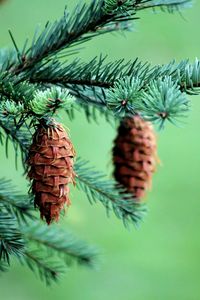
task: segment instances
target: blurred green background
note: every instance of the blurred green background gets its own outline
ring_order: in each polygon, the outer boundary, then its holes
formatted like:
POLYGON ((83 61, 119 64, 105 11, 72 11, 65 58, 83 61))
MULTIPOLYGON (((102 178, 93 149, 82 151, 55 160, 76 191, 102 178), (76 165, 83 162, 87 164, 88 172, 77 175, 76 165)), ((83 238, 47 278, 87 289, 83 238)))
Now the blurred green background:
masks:
MULTIPOLYGON (((200 97, 194 95, 191 99, 191 111, 183 126, 178 128, 168 124, 164 131, 158 133, 159 155, 162 163, 154 177, 153 189, 148 195, 148 202, 149 212, 142 225, 138 230, 132 228, 128 232, 114 216, 108 219, 103 208, 99 205, 90 206, 84 194, 73 190, 71 196, 73 204, 70 209, 67 217, 61 221, 60 226, 68 228, 87 241, 98 246, 102 249, 101 264, 97 271, 93 271, 82 268, 75 267, 68 271, 58 285, 47 287, 27 269, 23 268, 17 263, 13 263, 11 270, 0 278, 0 299, 11 300, 40 300, 44 299, 53 300, 71 299, 75 300, 122 300, 195 300, 200 299, 200 239, 199 235, 200 221, 200 141, 198 131, 200 123, 200 97)), ((191 61, 200 54, 199 25, 200 3, 195 2, 193 8, 183 11, 182 16, 178 14, 171 15, 160 12, 155 14, 151 11, 140 12, 141 20, 135 22, 134 31, 125 35, 113 34, 99 37, 84 45, 85 49, 79 55, 85 60, 102 53, 107 54, 110 60, 124 57, 126 60, 138 57, 143 61, 147 60, 153 64, 167 63, 173 59, 180 60, 188 57, 191 61)), ((36 0, 32 1, 22 0, 8 0, 0 8, 0 47, 12 46, 8 33, 8 28, 12 31, 20 47, 27 36, 32 37, 36 24, 44 25, 47 20, 53 20, 62 14, 66 1, 62 0, 36 0)), ((111 175, 111 155, 112 141, 115 135, 115 130, 102 119, 98 124, 88 124, 84 117, 79 114, 74 122, 69 122, 65 114, 62 120, 70 129, 72 139, 80 156, 90 160, 92 165, 111 175)), ((5 156, 5 149, 1 145, 0 154, 1 176, 12 179, 22 192, 27 192, 27 184, 23 176, 23 168, 15 169, 12 145, 10 151, 9 160, 5 156)), ((78 2, 70 0, 69 6, 78 2)))

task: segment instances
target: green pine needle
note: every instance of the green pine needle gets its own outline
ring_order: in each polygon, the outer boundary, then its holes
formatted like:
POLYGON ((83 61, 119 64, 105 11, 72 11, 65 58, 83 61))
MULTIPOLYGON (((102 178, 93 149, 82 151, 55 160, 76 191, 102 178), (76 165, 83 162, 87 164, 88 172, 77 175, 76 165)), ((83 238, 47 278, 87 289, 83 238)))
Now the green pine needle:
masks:
POLYGON ((20 103, 15 103, 14 101, 10 100, 5 100, 7 101, 2 101, 0 104, 0 116, 1 118, 6 117, 15 117, 15 118, 22 114, 25 111, 24 104, 19 102, 20 103))
POLYGON ((17 221, 15 217, 11 214, 8 213, 1 205, 0 208, 0 260, 4 262, 9 264, 10 260, 10 256, 13 255, 17 257, 19 257, 23 255, 25 245, 22 234, 19 230, 17 221))
POLYGON ((167 120, 175 124, 180 118, 185 116, 189 109, 188 103, 188 99, 186 98, 186 94, 181 92, 179 87, 176 83, 172 81, 171 77, 165 77, 163 80, 161 79, 151 81, 146 90, 143 92, 141 101, 137 105, 137 109, 141 114, 145 118, 150 121, 158 124, 161 128, 164 124, 166 120, 167 120))
POLYGON ((56 260, 52 260, 52 257, 48 256, 44 256, 44 255, 45 254, 40 251, 36 250, 27 250, 24 254, 24 256, 22 260, 21 258, 21 263, 27 265, 31 271, 39 275, 39 276, 41 280, 46 282, 47 285, 58 282, 59 279, 62 274, 64 274, 64 269, 63 265, 60 261, 56 260))
POLYGON ((31 111, 35 114, 43 117, 53 115, 57 109, 61 109, 62 108, 66 110, 70 109, 70 108, 75 101, 74 97, 70 95, 67 89, 63 89, 59 87, 53 87, 47 89, 43 91, 36 91, 34 94, 33 100, 30 101, 28 105, 31 111))
POLYGON ((133 9, 135 2, 134 0, 106 0, 104 5, 103 10, 104 10, 106 14, 118 14, 118 13, 127 15, 128 11, 132 8, 133 9))
POLYGON ((87 162, 80 159, 78 159, 75 166, 75 170, 77 174, 77 187, 82 190, 86 195, 90 203, 96 203, 101 202, 106 209, 108 216, 111 211, 115 212, 116 217, 123 221, 126 228, 130 224, 139 225, 146 211, 145 205, 139 203, 134 199, 132 195, 125 192, 124 188, 119 186, 114 180, 106 180, 103 174, 94 170, 93 168, 89 167, 87 162))
POLYGON ((11 181, 10 180, 6 180, 3 178, 0 179, 0 200, 1 204, 8 213, 12 213, 13 217, 14 215, 19 223, 27 222, 28 220, 33 219, 35 218, 33 213, 34 211, 33 202, 32 198, 26 195, 20 195, 13 186, 11 181))
POLYGON ((107 92, 107 105, 114 113, 123 117, 124 117, 126 113, 136 113, 135 105, 135 101, 136 103, 140 100, 142 92, 143 82, 140 78, 136 77, 125 77, 115 82, 114 87, 109 89, 107 92))
POLYGON ((88 267, 92 267, 95 265, 98 252, 96 248, 88 245, 86 243, 75 238, 72 234, 61 229, 55 225, 48 226, 40 223, 32 223, 30 227, 22 228, 22 230, 25 236, 28 240, 38 244, 40 246, 44 246, 46 250, 52 250, 55 254, 55 252, 61 255, 68 266, 70 265, 72 261, 76 261, 78 264, 83 265, 88 267))

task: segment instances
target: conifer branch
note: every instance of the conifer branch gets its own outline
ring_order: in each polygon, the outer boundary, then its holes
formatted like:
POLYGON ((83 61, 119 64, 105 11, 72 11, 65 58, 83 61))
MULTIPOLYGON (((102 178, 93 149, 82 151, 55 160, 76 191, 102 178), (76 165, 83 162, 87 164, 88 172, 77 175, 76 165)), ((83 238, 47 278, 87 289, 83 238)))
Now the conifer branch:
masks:
POLYGON ((15 66, 13 70, 15 74, 19 74, 27 70, 35 71, 43 60, 49 58, 64 49, 66 49, 70 46, 82 43, 100 34, 128 28, 127 25, 123 26, 126 22, 137 19, 136 14, 138 10, 160 6, 163 8, 166 7, 168 12, 172 12, 185 6, 191 0, 170 1, 172 0, 164 1, 160 1, 158 4, 156 1, 132 0, 119 1, 117 0, 92 0, 90 5, 83 4, 83 5, 77 5, 71 15, 65 10, 64 15, 60 20, 53 23, 47 22, 44 30, 37 37, 37 29, 36 31, 31 46, 26 50, 26 42, 20 57, 19 61, 15 66))
POLYGON ((10 180, 6 180, 2 177, 0 180, 0 200, 1 204, 7 212, 11 214, 16 217, 19 223, 26 222, 27 222, 27 218, 29 219, 33 219, 35 218, 33 212, 33 203, 32 198, 24 195, 19 195, 16 191, 16 190, 12 185, 10 180))
POLYGON ((75 166, 75 170, 77 174, 77 187, 85 192, 88 199, 91 204, 99 202, 103 204, 106 209, 108 216, 111 210, 115 213, 116 217, 123 221, 123 222, 126 227, 130 223, 137 225, 141 221, 143 216, 145 212, 145 205, 138 203, 136 199, 133 198, 133 195, 127 194, 124 189, 124 188, 117 185, 115 181, 111 180, 106 180, 104 175, 101 173, 96 171, 92 168, 87 166, 87 162, 82 160, 78 159, 75 166))
POLYGON ((16 66, 17 60, 16 50, 15 49, 11 49, 1 48, 0 51, 0 73, 3 73, 7 71, 5 70, 9 70, 12 69, 12 68, 15 64, 16 66))
POLYGON ((30 132, 25 124, 25 120, 23 126, 22 126, 18 129, 14 119, 2 118, 0 116, 0 126, 3 130, 3 134, 1 131, 1 139, 2 145, 5 141, 6 152, 7 158, 8 156, 8 144, 9 140, 11 141, 13 145, 15 150, 16 160, 17 161, 18 154, 18 150, 20 147, 23 162, 26 158, 27 151, 30 144, 31 136, 30 132), (5 139, 4 136, 4 132, 5 134, 5 139))
MULTIPOLYGON (((93 68, 94 73, 90 73, 91 82, 86 86, 87 82, 83 80, 82 85, 73 85, 68 89, 72 89, 72 93, 78 96, 80 103, 93 105, 100 109, 105 108, 104 113, 107 107, 113 109, 117 117, 122 111, 132 113, 138 113, 138 109, 144 117, 146 112, 154 117, 150 119, 154 122, 159 115, 161 123, 167 119, 166 117, 169 112, 159 107, 157 101, 154 99, 148 107, 143 106, 148 93, 151 93, 153 82, 167 82, 166 77, 170 78, 168 89, 172 83, 180 90, 179 94, 183 101, 177 101, 175 89, 174 90, 174 102, 170 100, 170 107, 177 107, 173 113, 174 118, 171 113, 170 121, 175 122, 176 114, 181 116, 183 111, 181 107, 182 102, 186 104, 185 93, 194 95, 200 93, 200 64, 197 58, 193 64, 192 64, 187 61, 181 61, 178 65, 174 62, 165 65, 152 67, 147 64, 133 62, 128 72, 122 73, 120 66, 116 70, 117 77, 109 82, 105 80, 106 86, 111 88, 101 88, 89 85, 93 82, 95 75, 95 68, 93 68), (139 84, 136 90, 135 90, 133 83, 134 82, 139 84), (128 106, 130 104, 129 100, 131 100, 133 105, 128 106), (176 106, 180 103, 180 109, 176 106), (111 95, 113 92, 112 101, 111 99, 111 95)), ((185 104, 184 112, 188 110, 187 106, 185 104)), ((112 73, 108 72, 108 79, 112 73)), ((103 86, 101 79, 100 81, 102 86, 103 86)), ((102 74, 105 75, 104 71, 102 74)))
POLYGON ((66 232, 62 230, 56 226, 51 225, 50 227, 37 223, 32 223, 32 225, 26 228, 22 229, 25 236, 28 240, 38 244, 38 246, 44 246, 46 250, 51 250, 54 252, 56 252, 62 256, 68 266, 72 260, 77 262, 78 264, 83 265, 90 267, 94 266, 98 252, 96 248, 87 245, 86 243, 76 239, 71 234, 66 232))
POLYGON ((57 282, 59 278, 64 272, 63 266, 58 261, 54 261, 49 257, 44 257, 44 254, 36 250, 28 250, 24 253, 24 257, 21 261, 22 264, 26 263, 26 264, 32 272, 36 273, 37 272, 38 273, 41 280, 46 282, 47 285, 49 285, 53 282, 57 282))
MULTIPOLYGON (((33 94, 33 90, 37 88, 39 82, 40 87, 47 85, 60 85, 69 88, 69 91, 79 99, 80 104, 84 107, 91 104, 97 107, 102 111, 106 112, 107 108, 110 108, 109 99, 107 100, 105 90, 114 86, 117 80, 127 76, 131 78, 137 77, 144 81, 141 87, 145 91, 152 78, 155 78, 154 73, 158 72, 158 68, 152 68, 146 64, 142 64, 136 60, 132 63, 123 64, 123 60, 103 65, 105 58, 101 56, 98 62, 96 58, 86 64, 75 61, 68 66, 63 67, 59 60, 53 59, 47 60, 36 66, 35 63, 42 60, 47 56, 61 50, 64 46, 71 45, 71 42, 79 39, 78 34, 74 40, 70 36, 69 45, 66 39, 71 34, 62 31, 70 24, 77 26, 78 22, 77 16, 69 18, 69 22, 65 23, 66 15, 57 23, 55 23, 51 26, 48 24, 43 33, 33 43, 30 49, 26 51, 29 55, 25 55, 25 46, 23 52, 25 59, 20 59, 16 66, 11 68, 9 74, 15 74, 19 74, 19 78, 16 77, 17 83, 9 92, 9 88, 13 85, 8 84, 1 90, 4 95, 5 99, 8 98, 17 102, 20 99, 25 99, 25 110, 30 114, 38 113, 37 108, 28 104, 33 102, 38 103, 38 99, 28 100, 33 94), (29 82, 38 84, 32 86, 25 82, 23 82, 25 77, 29 82), (57 42, 49 41, 57 38, 57 42), (29 64, 28 56, 30 59, 31 63, 29 64), (22 70, 18 70, 19 65, 22 70), (34 69, 31 67, 34 63, 34 69), (55 35, 58 30, 59 34, 55 35)), ((115 21, 124 22, 124 18, 129 18, 139 10, 144 8, 161 6, 162 8, 166 7, 171 12, 184 6, 191 1, 159 1, 130 1, 132 0, 122 1, 109 0, 99 2, 93 1, 91 6, 83 5, 82 9, 76 8, 78 16, 83 15, 81 20, 85 25, 85 33, 91 31, 90 26, 97 26, 97 32, 99 22, 104 20, 105 24, 115 21), (91 14, 93 19, 85 18, 91 14)), ((194 90, 200 83, 187 82, 191 87, 186 86, 185 82, 181 82, 181 88, 190 93, 190 89, 194 90)), ((52 109, 52 112, 59 108, 59 102, 58 101, 50 108, 49 103, 40 103, 43 108, 43 112, 52 109)), ((13 56, 8 65, 11 66, 18 56, 13 56)), ((76 33, 81 30, 80 36, 84 35, 82 27, 78 26, 76 33)), ((5 62, 3 62, 1 67, 5 72, 5 62)), ((10 55, 4 53, 2 56, 4 59, 10 55)), ((133 114, 138 112, 131 108, 133 114)), ((119 112, 125 108, 119 107, 119 112)), ((156 114, 160 114, 159 110, 156 114)))
POLYGON ((20 77, 19 76, 15 76, 11 73, 10 73, 6 71, 4 72, 0 72, 0 90, 1 100, 9 100, 13 101, 17 103, 24 103, 24 104, 31 99, 34 92, 37 88, 37 85, 34 85, 27 82, 28 78, 22 81, 20 81, 20 77))
POLYGON ((173 61, 167 64, 163 65, 152 66, 148 63, 143 63, 136 58, 133 62, 129 61, 126 64, 123 59, 105 64, 106 57, 101 57, 95 58, 87 63, 81 62, 80 60, 76 60, 70 64, 62 64, 58 60, 56 64, 49 65, 35 73, 30 79, 31 82, 36 83, 59 85, 74 89, 78 86, 90 87, 92 88, 97 87, 107 89, 113 86, 116 81, 125 77, 139 77, 143 82, 144 86, 148 84, 151 80, 155 80, 159 78, 163 78, 166 76, 171 76, 173 80, 179 84, 181 89, 189 93, 200 86, 200 64, 197 58, 194 63, 189 63, 189 60, 184 60, 179 63, 173 61))
POLYGON ((185 0, 179 1, 173 0, 166 2, 168 1, 156 1, 153 0, 149 1, 144 1, 143 0, 144 4, 143 3, 139 6, 137 10, 141 10, 148 9, 153 8, 151 9, 160 8, 163 12, 174 13, 175 11, 179 11, 181 9, 190 7, 192 3, 192 0, 185 0))
MULTIPOLYGON (((72 103, 70 94, 76 97, 78 101, 75 103, 82 107, 87 115, 95 118, 95 114, 91 115, 90 110, 86 107, 93 106, 101 111, 107 118, 113 111, 116 117, 120 117, 128 113, 134 114, 139 113, 144 117, 150 117, 151 121, 156 121, 158 116, 161 124, 168 119, 174 123, 176 116, 181 116, 183 111, 181 107, 181 103, 188 103, 185 99, 185 93, 190 94, 198 94, 200 91, 200 65, 197 59, 192 65, 187 61, 181 61, 178 65, 173 62, 166 65, 151 67, 150 65, 135 61, 130 65, 125 64, 121 61, 111 64, 102 65, 103 59, 98 60, 93 60, 85 67, 80 64, 72 70, 71 78, 80 74, 79 84, 60 83, 63 87, 63 91, 60 87, 50 89, 43 92, 44 87, 40 86, 40 89, 35 91, 31 94, 32 86, 20 83, 20 87, 17 86, 16 94, 11 88, 11 102, 4 100, 0 106, 0 123, 4 130, 11 138, 11 140, 18 140, 22 137, 17 135, 18 131, 12 130, 12 128, 16 128, 17 124, 16 116, 22 114, 21 120, 23 120, 23 114, 26 113, 33 116, 38 115, 45 116, 45 114, 52 114, 60 107, 70 111, 70 103, 72 103), (171 92, 174 93, 170 106, 171 111, 160 106, 158 102, 154 100, 146 104, 147 95, 151 93, 153 85, 158 87, 157 82, 168 82, 167 87, 169 90, 171 84, 177 87, 171 92), (29 96, 23 105, 19 102, 18 93, 21 100, 24 98, 22 90, 28 86, 29 96), (94 81, 102 83, 104 79, 107 87, 93 86, 94 81), (180 90, 179 94, 181 101, 176 102, 176 89, 180 90), (68 97, 68 92, 64 91, 67 86, 70 93, 68 97), (48 93, 48 101, 44 96, 48 93), (16 108, 12 99, 16 102, 16 108), (170 81, 165 80, 170 77, 170 81), (170 119, 165 117, 170 115, 170 119), (136 83, 137 88, 133 87, 136 83), (14 99, 12 94, 16 95, 14 99), (85 73, 87 75, 80 76, 85 73), (148 112, 148 116, 144 115, 148 112)), ((183 110, 187 111, 187 104, 183 110)), ((48 77, 45 83, 48 84, 48 77)), ((22 146, 26 141, 22 141, 22 146)), ((50 81, 49 86, 53 85, 50 81)), ((23 131, 23 126, 20 130, 23 131)), ((64 78, 62 71, 62 78, 64 78)), ((8 81, 7 85, 10 86, 8 81)))
POLYGON ((19 258, 19 257, 23 255, 25 245, 22 234, 21 233, 18 226, 16 218, 11 214, 10 214, 6 211, 2 205, 0 207, 0 261, 9 264, 10 260, 10 256, 13 255, 19 258))
POLYGON ((67 87, 71 85, 75 86, 76 85, 98 87, 104 88, 108 88, 112 86, 116 80, 122 77, 127 76, 135 76, 139 74, 145 73, 145 70, 149 70, 147 63, 143 64, 136 59, 134 62, 129 61, 125 63, 123 58, 114 62, 107 63, 105 64, 106 57, 101 56, 98 58, 96 57, 89 62, 85 63, 80 60, 75 60, 69 64, 66 63, 64 64, 57 60, 58 61, 51 62, 42 69, 37 71, 30 77, 30 81, 34 83, 37 82, 44 84, 58 84, 67 87))
MULTIPOLYGON (((82 6, 78 5, 70 16, 67 11, 64 12, 64 16, 58 21, 54 22, 53 24, 47 23, 42 33, 36 38, 37 31, 35 35, 31 47, 25 51, 23 55, 25 58, 23 62, 19 62, 14 71, 16 75, 28 69, 32 69, 36 64, 41 62, 43 59, 55 54, 63 49, 78 43, 87 41, 91 38, 104 32, 104 27, 106 25, 112 22, 124 22, 124 18, 120 15, 116 14, 112 15, 106 13, 103 9, 104 5, 104 1, 102 0, 99 1, 93 0, 90 5, 83 4, 82 6)), ((111 27, 107 26, 105 32, 109 32, 113 30, 112 25, 111 27)), ((129 16, 129 19, 133 18, 129 16)))
MULTIPOLYGON (((0 196, 1 204, 0 208, 1 212, 0 217, 0 259, 2 265, 2 272, 10 260, 10 256, 12 255, 18 258, 21 262, 25 261, 29 268, 33 271, 37 268, 42 280, 44 278, 49 285, 51 280, 56 280, 60 272, 60 267, 57 267, 58 263, 55 255, 56 253, 60 255, 60 259, 68 266, 70 266, 71 262, 75 261, 79 264, 91 267, 94 266, 98 252, 95 248, 87 245, 82 241, 77 240, 70 234, 63 231, 54 225, 50 227, 34 222, 29 222, 29 226, 27 226, 27 219, 35 219, 33 212, 33 205, 27 197, 20 196, 12 186, 10 186, 10 181, 2 179, 0 182, 0 196), (42 247, 40 252, 31 250, 26 250, 27 246, 31 244, 42 247), (51 251, 55 259, 53 262, 47 254, 51 251), (42 250, 44 254, 40 254, 42 250), (45 253, 45 258, 43 257, 45 253)), ((61 266, 61 262, 60 260, 59 266, 61 266)))

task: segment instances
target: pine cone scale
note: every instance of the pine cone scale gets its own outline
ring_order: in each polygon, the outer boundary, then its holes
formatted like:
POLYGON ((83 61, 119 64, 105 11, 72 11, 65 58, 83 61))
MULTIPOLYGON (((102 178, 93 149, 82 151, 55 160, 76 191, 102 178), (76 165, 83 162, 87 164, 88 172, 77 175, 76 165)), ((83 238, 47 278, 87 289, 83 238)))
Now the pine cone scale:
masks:
POLYGON ((44 217, 49 225, 53 220, 58 221, 60 212, 64 207, 65 205, 70 206, 69 193, 69 183, 74 183, 75 174, 73 170, 73 160, 75 153, 73 146, 67 134, 64 129, 60 124, 54 122, 49 125, 40 124, 37 129, 33 139, 33 143, 30 148, 28 161, 29 167, 28 177, 32 180, 32 190, 35 195, 35 206, 39 207, 42 219, 44 217))
POLYGON ((50 165, 59 168, 64 168, 68 166, 69 168, 72 164, 72 163, 68 157, 60 158, 59 159, 55 157, 51 158, 47 158, 41 155, 38 156, 38 153, 30 159, 30 163, 34 164, 35 165, 50 165))
POLYGON ((121 123, 118 130, 118 135, 114 141, 113 156, 113 161, 115 169, 113 174, 116 180, 126 188, 128 192, 133 194, 134 198, 139 200, 145 196, 146 190, 151 187, 152 175, 155 170, 158 159, 157 158, 156 136, 150 123, 143 120, 138 116, 135 116, 131 118, 125 118, 121 123))

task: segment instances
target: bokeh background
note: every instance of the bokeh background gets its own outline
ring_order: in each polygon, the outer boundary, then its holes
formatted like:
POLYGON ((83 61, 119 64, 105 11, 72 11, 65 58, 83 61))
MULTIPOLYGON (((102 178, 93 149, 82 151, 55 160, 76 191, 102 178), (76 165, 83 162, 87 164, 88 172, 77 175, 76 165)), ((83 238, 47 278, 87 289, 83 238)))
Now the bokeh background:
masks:
MULTIPOLYGON (((196 300, 200 299, 200 239, 199 235, 200 219, 200 143, 199 135, 200 117, 200 96, 192 96, 191 101, 191 110, 189 116, 179 128, 168 124, 164 130, 158 133, 159 155, 162 163, 154 177, 153 188, 147 197, 149 210, 144 222, 138 230, 132 228, 128 231, 123 227, 122 223, 113 216, 109 220, 100 204, 90 206, 84 194, 73 189, 72 196, 72 204, 67 217, 61 221, 60 226, 71 230, 82 238, 102 248, 101 264, 97 271, 93 271, 75 266, 64 275, 59 284, 47 287, 28 270, 13 262, 11 270, 0 277, 0 298, 7 300, 60 300, 64 299, 83 300, 122 300, 196 300)), ((134 23, 134 31, 124 35, 112 34, 99 37, 85 44, 80 56, 85 61, 101 53, 108 54, 108 61, 123 57, 127 60, 139 57, 143 62, 148 61, 154 64, 167 63, 173 59, 179 60, 188 58, 192 61, 200 54, 199 25, 200 4, 197 0, 191 8, 186 10, 181 14, 153 13, 151 10, 139 13, 141 19, 134 23)), ((22 45, 26 37, 32 37, 36 24, 44 25, 47 20, 53 20, 62 15, 66 0, 36 0, 32 1, 22 0, 7 0, 0 8, 0 47, 12 46, 8 33, 8 28, 12 31, 19 45, 22 45)), ((111 153, 112 143, 116 130, 100 118, 98 125, 94 123, 88 124, 84 117, 79 114, 74 122, 70 122, 64 114, 61 119, 70 129, 72 139, 80 156, 90 160, 92 165, 111 175, 111 153)), ((20 191, 27 192, 27 183, 23 176, 22 166, 16 171, 14 162, 12 145, 10 145, 9 158, 5 157, 5 149, 1 146, 0 168, 2 177, 11 178, 20 191)), ((75 5, 77 1, 67 1, 69 6, 75 5)))

